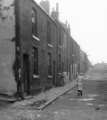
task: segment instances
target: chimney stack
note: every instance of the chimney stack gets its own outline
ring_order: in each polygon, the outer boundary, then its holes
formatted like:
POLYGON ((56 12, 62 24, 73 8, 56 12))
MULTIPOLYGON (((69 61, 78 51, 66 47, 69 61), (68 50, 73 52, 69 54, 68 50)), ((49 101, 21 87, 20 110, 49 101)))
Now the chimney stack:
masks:
POLYGON ((70 24, 68 24, 68 33, 70 34, 71 33, 70 24))
POLYGON ((56 3, 56 8, 55 9, 53 8, 51 15, 53 19, 58 20, 59 20, 59 5, 60 4, 56 3))
POLYGON ((57 21, 59 18, 59 5, 60 4, 56 3, 56 13, 57 21))
POLYGON ((40 5, 44 10, 47 14, 50 14, 50 4, 48 0, 42 0, 40 3, 40 5))
POLYGON ((59 12, 59 5, 60 4, 56 3, 56 12, 60 13, 59 12))

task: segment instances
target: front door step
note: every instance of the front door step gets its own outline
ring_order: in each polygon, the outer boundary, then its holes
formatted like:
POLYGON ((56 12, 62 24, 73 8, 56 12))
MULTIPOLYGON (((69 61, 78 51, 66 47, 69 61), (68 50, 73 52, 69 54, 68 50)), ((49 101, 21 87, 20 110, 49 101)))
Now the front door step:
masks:
POLYGON ((17 98, 10 96, 6 96, 0 95, 0 101, 9 102, 13 102, 17 101, 17 98))

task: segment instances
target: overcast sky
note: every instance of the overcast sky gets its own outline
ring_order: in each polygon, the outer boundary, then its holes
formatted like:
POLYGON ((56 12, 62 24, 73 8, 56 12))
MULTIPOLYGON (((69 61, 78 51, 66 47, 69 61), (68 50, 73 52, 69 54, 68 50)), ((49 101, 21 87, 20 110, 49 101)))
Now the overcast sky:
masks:
MULTIPOLYGON (((49 0, 51 4, 51 8, 54 7, 56 2, 59 2, 60 20, 62 21, 66 21, 66 20, 70 23, 71 27, 71 33, 73 38, 79 43, 81 48, 88 54, 89 58, 93 64, 97 63, 98 62, 107 62, 107 0, 49 0)), ((40 0, 36 0, 34 1, 40 2, 40 0)))

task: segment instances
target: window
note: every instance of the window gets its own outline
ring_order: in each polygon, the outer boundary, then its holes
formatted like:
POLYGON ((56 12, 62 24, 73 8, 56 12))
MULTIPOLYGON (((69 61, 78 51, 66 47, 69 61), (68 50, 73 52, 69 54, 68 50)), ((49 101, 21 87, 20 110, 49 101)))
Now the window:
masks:
POLYGON ((33 59, 34 57, 33 62, 34 67, 33 70, 33 74, 38 75, 38 49, 34 47, 33 50, 33 59))
POLYGON ((59 72, 61 72, 61 55, 59 55, 59 72))
POLYGON ((59 31, 59 45, 62 45, 62 40, 61 42, 62 36, 61 35, 61 31, 59 31))
POLYGON ((52 75, 52 57, 51 53, 48 53, 48 75, 52 75))
POLYGON ((47 23, 47 41, 50 45, 51 43, 51 25, 49 21, 47 23))
POLYGON ((32 34, 36 36, 38 36, 37 27, 37 12, 34 8, 32 11, 32 34))

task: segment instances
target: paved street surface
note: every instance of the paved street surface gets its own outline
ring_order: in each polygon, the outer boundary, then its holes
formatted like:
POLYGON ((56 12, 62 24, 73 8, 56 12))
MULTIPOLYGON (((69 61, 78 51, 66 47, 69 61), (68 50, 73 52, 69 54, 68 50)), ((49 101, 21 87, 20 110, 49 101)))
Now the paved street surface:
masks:
POLYGON ((57 99, 51 104, 46 107, 43 111, 37 110, 34 109, 35 108, 33 105, 33 109, 19 109, 14 109, 7 112, 4 108, 4 111, 0 113, 0 120, 103 120, 107 120, 107 74, 101 71, 98 71, 94 70, 89 74, 88 79, 85 79, 82 81, 83 85, 83 96, 81 97, 77 96, 77 89, 76 87, 72 90, 61 96, 57 99), (7 116, 8 114, 8 119, 4 117, 1 119, 3 115, 7 116), (12 117, 10 116, 14 116, 14 119, 12 117), (100 80, 99 78, 98 76, 100 76, 100 80), (14 115, 18 114, 17 115, 17 116, 14 115))
POLYGON ((83 85, 83 95, 82 97, 78 97, 76 92, 77 88, 74 89, 65 94, 66 95, 61 96, 49 106, 44 110, 42 114, 40 113, 38 117, 38 120, 39 120, 39 118, 43 119, 54 120, 107 120, 107 70, 106 73, 103 70, 99 71, 101 70, 95 71, 97 70, 92 70, 90 74, 89 79, 86 80, 86 79, 82 81, 83 85))
POLYGON ((107 81, 91 81, 87 80, 86 82, 84 79, 83 83, 84 89, 83 97, 78 97, 76 94, 76 88, 72 91, 70 91, 66 94, 62 96, 46 109, 48 111, 52 111, 50 112, 54 114, 54 119, 52 119, 52 120, 56 119, 54 120, 107 120, 107 114, 106 116, 107 110, 107 81))

